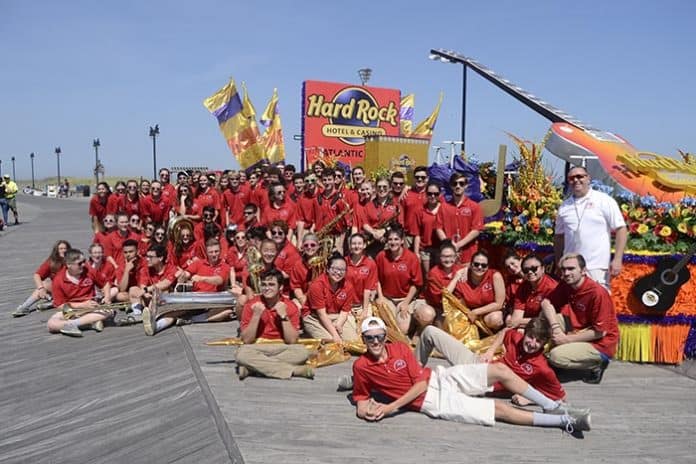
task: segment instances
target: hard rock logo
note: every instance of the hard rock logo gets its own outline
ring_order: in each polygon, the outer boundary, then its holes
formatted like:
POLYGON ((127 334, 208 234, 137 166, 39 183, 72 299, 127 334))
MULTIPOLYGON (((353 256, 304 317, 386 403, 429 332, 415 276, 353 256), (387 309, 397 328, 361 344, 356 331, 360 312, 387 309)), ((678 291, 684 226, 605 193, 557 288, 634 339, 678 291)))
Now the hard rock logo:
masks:
POLYGON ((326 101, 323 95, 317 94, 309 95, 306 113, 306 117, 317 117, 328 118, 329 124, 322 126, 322 135, 329 137, 335 137, 350 145, 360 145, 364 143, 363 137, 369 135, 383 135, 387 132, 380 127, 380 123, 386 123, 398 128, 397 116, 399 111, 395 103, 390 101, 386 107, 380 107, 373 96, 365 88, 355 87, 348 87, 337 93, 331 101, 326 101))

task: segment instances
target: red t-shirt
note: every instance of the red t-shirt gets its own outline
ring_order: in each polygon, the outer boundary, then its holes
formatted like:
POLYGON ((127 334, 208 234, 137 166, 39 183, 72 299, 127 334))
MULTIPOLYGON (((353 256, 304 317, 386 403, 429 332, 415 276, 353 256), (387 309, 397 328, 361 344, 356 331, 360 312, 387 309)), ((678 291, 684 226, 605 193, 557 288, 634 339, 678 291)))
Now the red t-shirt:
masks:
POLYGON ((297 249, 290 241, 286 240, 284 246, 278 253, 275 259, 274 263, 277 268, 284 273, 289 276, 292 268, 296 260, 302 260, 299 252, 297 249))
MULTIPOLYGON (((457 241, 465 237, 470 232, 473 230, 483 231, 483 214, 479 204, 466 197, 464 197, 457 206, 450 203, 442 203, 439 213, 438 221, 442 224, 444 232, 447 238, 457 241)), ((461 263, 469 263, 473 255, 477 250, 477 241, 475 240, 460 250, 459 254, 461 263)))
POLYGON ((390 254, 385 250, 379 252, 376 258, 379 279, 382 288, 382 292, 386 297, 393 298, 404 298, 408 293, 410 286, 420 287, 423 283, 422 270, 418 259, 412 251, 404 248, 400 256, 396 258, 392 258, 390 254))
POLYGON ((127 240, 131 239, 140 242, 140 235, 134 232, 129 229, 126 236, 122 236, 118 230, 114 230, 108 234, 104 243, 104 256, 110 256, 117 262, 123 255, 123 243, 127 240))
MULTIPOLYGON (((415 384, 421 381, 429 381, 431 374, 431 368, 420 366, 410 347, 400 341, 392 343, 386 343, 387 359, 382 363, 373 359, 369 354, 363 354, 353 363, 353 376, 354 380, 353 393, 353 398, 356 402, 370 399, 372 391, 376 391, 395 401, 402 396, 415 384)), ((424 392, 405 407, 411 410, 420 411, 427 393, 424 392)))
POLYGON ((176 250, 175 246, 170 243, 168 246, 168 257, 167 261, 182 269, 186 269, 189 264, 195 260, 196 256, 196 243, 192 240, 189 245, 185 248, 181 250, 180 254, 177 256, 176 250))
POLYGON ((475 286, 468 279, 458 282, 453 293, 462 299, 467 307, 471 309, 475 309, 494 302, 495 300, 495 291, 493 281, 493 277, 498 271, 492 269, 488 269, 479 284, 475 286))
POLYGON ((106 209, 107 214, 115 214, 119 212, 120 204, 121 200, 124 195, 116 194, 118 193, 112 193, 108 198, 106 209))
MULTIPOLYGON (((516 330, 509 330, 505 333, 503 342, 505 349, 505 353, 502 359, 498 361, 507 365, 513 372, 542 393, 553 400, 559 400, 565 398, 566 394, 555 373, 548 363, 544 355, 543 350, 533 354, 526 354, 522 344, 524 335, 516 330)), ((494 391, 504 391, 505 389, 498 381, 494 385, 494 391)))
POLYGON ((90 276, 88 271, 84 269, 76 284, 69 280, 66 274, 67 270, 64 268, 57 273, 52 285, 53 299, 53 303, 56 308, 66 303, 87 301, 93 298, 95 294, 94 282, 90 276))
MULTIPOLYGON (((138 285, 138 277, 141 268, 146 266, 144 258, 139 258, 137 263, 129 273, 127 286, 126 291, 130 288, 138 285)), ((124 275, 125 271, 125 259, 122 254, 116 261, 118 266, 115 272, 116 276, 116 285, 119 285, 124 275)))
POLYGON ((430 268, 427 276, 425 288, 423 293, 423 297, 428 304, 436 308, 442 307, 442 294, 443 290, 451 281, 454 275, 462 266, 455 264, 449 272, 446 272, 440 265, 430 268))
POLYGON ((297 220, 296 215, 296 205, 287 199, 282 205, 278 207, 273 204, 269 204, 267 208, 263 212, 260 222, 270 228, 270 223, 276 220, 282 220, 288 224, 289 229, 295 229, 297 220))
MULTIPOLYGON (((282 322, 279 318, 275 310, 267 307, 261 315, 257 330, 256 338, 283 340, 282 322)), ((286 311, 292 325, 297 331, 300 327, 300 317, 298 308, 290 299, 281 296, 280 301, 286 305, 286 311)), ((244 330, 249 324, 253 315, 252 305, 257 302, 264 303, 261 296, 257 296, 246 303, 242 309, 240 325, 240 330, 244 330)))
POLYGON ((193 275, 208 277, 218 276, 222 277, 222 283, 219 285, 215 285, 199 281, 193 283, 193 292, 217 292, 222 291, 226 288, 230 273, 230 266, 221 259, 216 265, 212 265, 206 260, 196 260, 188 266, 187 271, 193 275))
POLYGON ((196 198, 199 207, 202 212, 204 207, 209 206, 213 207, 217 211, 219 212, 221 208, 221 204, 220 195, 218 191, 213 188, 210 187, 209 186, 205 192, 198 191, 196 198))
POLYGON ((426 188, 419 192, 411 189, 406 194, 402 202, 405 224, 404 224, 407 234, 412 236, 419 235, 419 230, 416 222, 416 218, 420 211, 424 209, 424 204, 426 200, 426 188))
POLYGON ((353 206, 353 225, 357 228, 358 232, 364 233, 363 226, 366 224, 374 228, 379 222, 379 218, 377 209, 375 205, 372 201, 368 200, 367 202, 356 202, 353 206))
POLYGON ((241 224, 244 218, 243 213, 245 204, 250 203, 250 194, 249 189, 240 187, 236 193, 230 189, 225 190, 222 196, 222 205, 224 210, 228 212, 229 216, 229 220, 228 223, 235 224, 241 224))
POLYGON ((34 274, 38 274, 42 281, 50 277, 52 281, 55 277, 55 276, 61 269, 65 268, 65 264, 58 266, 56 270, 52 270, 51 267, 50 259, 47 259, 38 267, 34 274))
POLYGON ((306 231, 313 226, 318 220, 320 213, 316 194, 310 194, 305 190, 298 198, 296 204, 297 218, 305 223, 306 231))
POLYGON ((537 288, 533 290, 529 282, 524 281, 519 287, 514 297, 513 310, 524 310, 524 318, 532 318, 538 316, 541 312, 541 301, 549 296, 559 283, 549 276, 545 274, 542 278, 537 288))
POLYGON ((162 184, 162 191, 161 195, 169 204, 170 208, 178 208, 178 201, 177 196, 176 187, 170 183, 162 184))
POLYGON ((415 219, 415 231, 413 235, 417 235, 420 237, 421 245, 421 249, 429 247, 439 246, 440 242, 439 238, 437 237, 436 230, 443 227, 438 214, 441 207, 436 210, 438 211, 432 211, 422 206, 419 210, 418 208, 413 215, 415 219))
POLYGON ((146 196, 141 199, 142 218, 158 224, 162 224, 166 225, 169 219, 169 215, 171 208, 171 201, 162 195, 157 199, 155 199, 151 196, 146 196))
POLYGON ((86 266, 88 270, 89 275, 97 286, 100 288, 104 287, 108 283, 114 283, 115 277, 115 269, 111 263, 106 260, 102 260, 101 266, 99 268, 95 268, 92 262, 87 262, 86 266))
POLYGON ((240 283, 244 283, 248 274, 248 270, 247 257, 245 252, 240 254, 236 247, 230 246, 225 256, 225 260, 229 266, 235 270, 235 280, 240 283))
POLYGON ((353 263, 351 258, 346 259, 347 267, 346 277, 352 284, 354 288, 356 297, 356 303, 362 304, 365 290, 375 291, 377 287, 378 277, 378 273, 376 264, 374 260, 368 256, 363 256, 357 263, 353 263))
POLYGON ((351 283, 344 279, 339 287, 335 290, 333 290, 327 274, 323 273, 310 284, 308 292, 308 302, 309 310, 314 311, 324 308, 328 314, 336 314, 340 312, 350 312, 352 303, 355 299, 355 294, 351 283))
POLYGON ((303 259, 299 259, 291 263, 290 271, 288 276, 291 289, 301 289, 306 296, 309 286, 312 272, 311 272, 303 259))
POLYGON ((566 304, 570 306, 563 311, 570 317, 572 331, 579 330, 585 328, 589 328, 606 333, 603 337, 590 343, 599 351, 608 356, 614 356, 619 338, 618 324, 615 309, 611 298, 606 289, 589 277, 585 277, 579 288, 575 289, 564 282, 559 283, 557 287, 549 294, 548 298, 556 309, 566 304))
POLYGON ((89 207, 89 215, 93 217, 97 217, 100 225, 107 213, 108 197, 104 197, 103 202, 98 195, 94 195, 90 200, 89 207))
POLYGON ((134 215, 142 216, 141 202, 140 196, 136 196, 133 200, 127 195, 125 195, 120 198, 118 207, 119 211, 124 213, 129 216, 134 215))
POLYGON ((137 278, 137 282, 139 286, 152 286, 166 279, 170 282, 170 287, 175 284, 176 280, 175 275, 177 271, 176 267, 170 263, 166 263, 161 272, 157 272, 148 266, 144 266, 140 268, 137 278))

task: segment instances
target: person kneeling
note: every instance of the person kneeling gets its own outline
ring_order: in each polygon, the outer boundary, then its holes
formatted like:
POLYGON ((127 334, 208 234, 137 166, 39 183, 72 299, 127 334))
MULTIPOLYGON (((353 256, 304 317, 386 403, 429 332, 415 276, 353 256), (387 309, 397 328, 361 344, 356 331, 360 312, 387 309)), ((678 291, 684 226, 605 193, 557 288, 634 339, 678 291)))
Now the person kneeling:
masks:
POLYGON ((313 370, 305 364, 310 353, 304 346, 296 344, 299 336, 300 319, 298 307, 288 298, 281 296, 280 290, 283 280, 282 274, 277 269, 270 269, 263 272, 260 277, 261 294, 248 301, 242 309, 240 327, 240 336, 244 344, 238 349, 236 357, 240 380, 251 374, 280 379, 288 379, 293 376, 313 378, 313 370), (265 344, 253 344, 260 338, 278 342, 265 344))
POLYGON ((430 417, 466 423, 493 426, 496 420, 521 425, 563 428, 569 432, 590 430, 590 410, 569 411, 559 407, 559 403, 548 398, 521 379, 502 363, 457 365, 447 368, 439 366, 434 370, 421 366, 408 346, 400 342, 386 344, 386 326, 380 318, 372 317, 362 322, 361 331, 367 350, 353 365, 354 384, 353 397, 356 403, 357 416, 368 421, 378 421, 404 408, 424 413, 430 417), (547 412, 541 413, 518 409, 507 403, 487 398, 476 398, 486 393, 495 382, 500 382, 509 391, 519 394, 538 404, 547 412), (377 392, 390 399, 390 403, 382 403, 372 398, 372 392, 377 392))

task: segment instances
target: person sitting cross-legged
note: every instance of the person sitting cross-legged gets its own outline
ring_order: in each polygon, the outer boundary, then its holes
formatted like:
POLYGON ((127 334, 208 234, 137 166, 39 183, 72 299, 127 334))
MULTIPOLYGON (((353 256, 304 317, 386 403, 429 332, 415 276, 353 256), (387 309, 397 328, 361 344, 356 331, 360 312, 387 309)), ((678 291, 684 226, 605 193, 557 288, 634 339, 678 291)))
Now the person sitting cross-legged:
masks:
POLYGON ((260 277, 261 294, 249 300, 242 309, 240 327, 240 336, 244 344, 237 351, 236 358, 240 380, 245 379, 249 374, 280 379, 288 379, 293 376, 313 379, 313 370, 305 364, 310 354, 305 347, 296 343, 299 337, 300 319, 299 308, 288 298, 281 295, 282 275, 278 270, 272 268, 263 272, 260 277), (254 344, 260 338, 278 341, 278 343, 254 344))
POLYGON ((386 326, 380 318, 371 317, 363 321, 360 331, 368 351, 353 363, 354 386, 353 395, 357 416, 368 421, 378 421, 395 413, 403 408, 424 413, 430 417, 459 422, 493 426, 496 420, 518 425, 562 428, 569 432, 590 430, 590 410, 573 410, 561 408, 559 402, 550 399, 529 385, 502 363, 459 364, 448 368, 439 365, 435 370, 421 366, 409 346, 400 342, 386 343, 386 326), (541 413, 518 409, 508 403, 487 398, 476 398, 489 390, 495 382, 499 382, 510 392, 520 394, 541 406, 547 412, 541 413), (373 398, 375 392, 387 398, 389 402, 383 403, 373 398))
POLYGON ((63 311, 57 311, 48 319, 47 326, 50 333, 61 333, 68 336, 79 337, 83 336, 81 328, 90 327, 99 332, 103 331, 103 321, 113 316, 113 311, 102 309, 98 309, 99 305, 95 300, 95 285, 85 265, 86 259, 80 250, 70 249, 65 252, 65 267, 56 274, 53 287, 53 298, 55 306, 59 308, 66 303, 74 310, 94 310, 94 312, 89 311, 74 319, 67 318, 63 311))

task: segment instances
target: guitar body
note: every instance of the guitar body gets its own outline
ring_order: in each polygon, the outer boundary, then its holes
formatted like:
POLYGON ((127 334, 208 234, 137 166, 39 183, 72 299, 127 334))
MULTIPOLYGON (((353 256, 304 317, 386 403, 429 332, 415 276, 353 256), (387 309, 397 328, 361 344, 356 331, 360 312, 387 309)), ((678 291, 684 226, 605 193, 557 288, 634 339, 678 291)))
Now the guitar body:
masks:
POLYGON ((674 303, 680 287, 690 279, 690 273, 687 267, 683 265, 679 266, 678 261, 674 258, 664 258, 659 263, 656 270, 650 274, 644 276, 635 283, 632 289, 633 295, 645 306, 649 309, 656 312, 666 312, 674 303))

